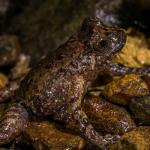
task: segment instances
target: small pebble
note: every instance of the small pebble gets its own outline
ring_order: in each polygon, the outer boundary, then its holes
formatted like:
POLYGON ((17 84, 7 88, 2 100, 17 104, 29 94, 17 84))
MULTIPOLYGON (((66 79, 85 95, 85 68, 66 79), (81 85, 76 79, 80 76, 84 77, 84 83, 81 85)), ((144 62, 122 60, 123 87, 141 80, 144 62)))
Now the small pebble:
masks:
POLYGON ((8 83, 9 82, 8 79, 4 74, 0 73, 0 89, 4 88, 8 83))
POLYGON ((106 97, 112 102, 117 104, 124 105, 128 105, 130 102, 132 97, 137 97, 147 95, 149 93, 149 89, 147 85, 144 80, 141 79, 138 75, 134 74, 128 74, 124 76, 125 77, 115 79, 104 87, 103 94, 106 97))
POLYGON ((45 150, 43 149, 50 150, 79 150, 83 149, 85 145, 85 141, 80 137, 79 136, 68 133, 63 132, 57 129, 54 124, 48 123, 50 122, 46 122, 42 121, 44 122, 31 122, 29 126, 24 133, 24 138, 29 142, 31 142, 36 150, 45 150))
POLYGON ((150 95, 145 96, 137 98, 133 98, 131 101, 130 105, 130 109, 135 119, 138 123, 139 124, 150 125, 150 95))
POLYGON ((109 148, 111 150, 150 150, 150 127, 146 126, 140 126, 129 132, 124 134, 118 142, 109 148))

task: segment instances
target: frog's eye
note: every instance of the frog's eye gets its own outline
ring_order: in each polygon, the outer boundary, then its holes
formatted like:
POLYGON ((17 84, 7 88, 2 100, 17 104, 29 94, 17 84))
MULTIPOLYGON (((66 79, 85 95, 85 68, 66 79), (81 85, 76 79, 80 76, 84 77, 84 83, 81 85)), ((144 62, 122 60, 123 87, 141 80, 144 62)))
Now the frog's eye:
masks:
POLYGON ((107 48, 108 46, 108 42, 105 40, 101 40, 100 42, 99 40, 98 47, 101 48, 107 48))

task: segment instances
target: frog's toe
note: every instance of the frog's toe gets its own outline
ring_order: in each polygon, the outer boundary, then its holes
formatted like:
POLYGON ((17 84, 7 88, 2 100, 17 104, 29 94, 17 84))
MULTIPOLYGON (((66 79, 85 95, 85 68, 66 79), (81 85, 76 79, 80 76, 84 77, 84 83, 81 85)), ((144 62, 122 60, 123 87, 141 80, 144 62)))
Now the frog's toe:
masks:
POLYGON ((120 137, 121 136, 117 135, 106 134, 104 137, 105 140, 109 142, 108 143, 112 144, 117 142, 120 138, 120 137))
POLYGON ((108 149, 108 147, 112 144, 116 143, 120 138, 120 137, 121 136, 117 135, 106 134, 103 138, 103 140, 100 139, 100 144, 98 145, 100 149, 104 150, 108 149))

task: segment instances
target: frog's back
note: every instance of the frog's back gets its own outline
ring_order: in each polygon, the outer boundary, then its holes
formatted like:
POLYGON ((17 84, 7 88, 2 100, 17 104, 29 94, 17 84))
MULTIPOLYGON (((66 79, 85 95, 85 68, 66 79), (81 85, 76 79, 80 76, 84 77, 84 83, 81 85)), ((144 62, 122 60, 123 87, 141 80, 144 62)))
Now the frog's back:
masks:
POLYGON ((49 84, 55 80, 55 76, 56 76, 58 72, 75 60, 76 60, 83 50, 83 46, 77 39, 73 38, 72 37, 69 41, 60 47, 53 53, 47 57, 40 61, 40 63, 34 68, 33 68, 25 78, 21 84, 19 91, 16 93, 18 101, 23 100, 30 101, 31 97, 35 96, 36 95, 42 96, 48 85, 46 84, 49 84))

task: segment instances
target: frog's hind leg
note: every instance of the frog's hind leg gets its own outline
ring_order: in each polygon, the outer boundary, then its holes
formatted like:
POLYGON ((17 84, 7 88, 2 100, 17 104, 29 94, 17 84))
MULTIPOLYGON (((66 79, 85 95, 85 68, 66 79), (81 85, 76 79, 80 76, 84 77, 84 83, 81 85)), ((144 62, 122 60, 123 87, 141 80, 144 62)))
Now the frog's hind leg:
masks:
POLYGON ((12 140, 17 136, 24 130, 28 123, 28 114, 26 110, 23 106, 19 104, 15 104, 15 105, 10 106, 6 111, 3 116, 0 123, 0 145, 9 143, 12 140))
POLYGON ((84 111, 80 108, 76 108, 76 111, 75 109, 72 117, 73 121, 74 122, 76 127, 78 127, 78 129, 87 140, 96 145, 100 148, 102 149, 106 148, 109 144, 116 142, 117 139, 118 141, 119 136, 117 135, 112 135, 108 134, 104 136, 100 135, 101 134, 97 132, 94 128, 89 121, 88 117, 87 116, 84 111))
POLYGON ((69 124, 69 122, 73 122, 75 125, 75 126, 80 133, 82 133, 82 134, 87 140, 96 145, 100 148, 103 148, 109 144, 117 140, 118 136, 105 136, 105 137, 101 135, 97 132, 95 130, 91 124, 87 116, 83 110, 82 111, 81 105, 81 101, 83 97, 84 93, 84 86, 85 86, 83 82, 84 81, 82 77, 80 79, 80 76, 77 76, 76 79, 73 80, 71 84, 72 84, 70 93, 71 92, 75 92, 70 95, 72 95, 71 99, 69 103, 67 103, 66 114, 67 118, 66 120, 69 124))

